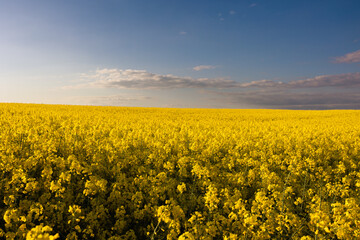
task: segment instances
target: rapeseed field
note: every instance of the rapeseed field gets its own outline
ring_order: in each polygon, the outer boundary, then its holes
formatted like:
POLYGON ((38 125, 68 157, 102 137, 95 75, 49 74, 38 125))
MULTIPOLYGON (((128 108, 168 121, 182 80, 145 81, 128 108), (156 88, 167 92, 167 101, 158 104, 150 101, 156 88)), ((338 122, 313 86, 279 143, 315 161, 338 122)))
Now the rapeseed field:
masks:
POLYGON ((264 110, 173 109, 17 104, 0 104, 0 239, 204 239, 360 239, 360 111, 350 110, 314 111, 264 110))

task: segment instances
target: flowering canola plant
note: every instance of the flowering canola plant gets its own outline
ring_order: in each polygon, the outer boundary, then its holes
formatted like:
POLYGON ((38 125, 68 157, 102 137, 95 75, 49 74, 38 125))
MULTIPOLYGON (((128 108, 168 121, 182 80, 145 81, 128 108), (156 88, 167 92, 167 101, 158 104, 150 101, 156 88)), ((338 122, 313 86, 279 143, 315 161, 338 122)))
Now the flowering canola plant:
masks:
POLYGON ((17 104, 0 104, 0 239, 204 239, 360 239, 360 111, 350 110, 321 111, 252 110, 168 109, 17 104))

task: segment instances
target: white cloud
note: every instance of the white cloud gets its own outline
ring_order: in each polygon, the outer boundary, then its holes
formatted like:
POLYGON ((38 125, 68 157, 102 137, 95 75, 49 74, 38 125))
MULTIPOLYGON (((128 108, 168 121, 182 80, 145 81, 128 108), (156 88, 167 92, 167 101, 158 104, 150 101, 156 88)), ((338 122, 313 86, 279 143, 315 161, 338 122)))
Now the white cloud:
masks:
POLYGON ((179 32, 180 35, 187 35, 187 32, 183 31, 179 32))
POLYGON ((255 3, 251 3, 253 4, 249 5, 250 8, 257 6, 257 4, 255 3))
POLYGON ((116 88, 139 89, 163 89, 186 88, 229 88, 238 86, 238 82, 224 78, 197 78, 176 76, 169 74, 166 75, 151 73, 144 70, 137 70, 129 69, 125 70, 119 69, 101 69, 92 74, 88 75, 88 83, 64 87, 64 89, 93 88, 116 88))
POLYGON ((235 15, 237 13, 233 10, 232 10, 230 11, 229 12, 230 15, 235 15))
POLYGON ((253 82, 243 83, 239 85, 239 86, 243 88, 269 88, 280 87, 287 85, 281 82, 277 82, 270 80, 263 79, 265 80, 251 81, 253 82))
POLYGON ((340 57, 336 57, 335 60, 335 62, 340 63, 353 63, 360 62, 360 50, 354 52, 352 52, 340 57))
POLYGON ((197 71, 206 70, 212 69, 216 68, 216 66, 208 65, 201 65, 193 67, 193 70, 197 71))

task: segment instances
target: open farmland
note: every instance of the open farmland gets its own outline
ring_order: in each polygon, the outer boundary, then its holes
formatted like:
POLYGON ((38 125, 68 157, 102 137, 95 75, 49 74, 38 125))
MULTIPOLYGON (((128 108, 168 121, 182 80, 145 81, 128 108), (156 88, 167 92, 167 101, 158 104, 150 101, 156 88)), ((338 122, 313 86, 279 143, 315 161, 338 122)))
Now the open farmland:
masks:
POLYGON ((44 239, 247 239, 360 239, 360 111, 345 110, 323 111, 169 109, 16 104, 0 104, 0 237, 6 239, 39 239, 40 233, 44 239))

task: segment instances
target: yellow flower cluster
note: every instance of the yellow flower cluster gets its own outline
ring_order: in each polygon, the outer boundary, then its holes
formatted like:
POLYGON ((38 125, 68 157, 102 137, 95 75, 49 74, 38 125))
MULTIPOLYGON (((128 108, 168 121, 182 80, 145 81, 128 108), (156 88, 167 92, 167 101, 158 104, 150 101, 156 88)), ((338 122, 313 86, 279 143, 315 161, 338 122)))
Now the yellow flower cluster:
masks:
POLYGON ((351 110, 325 111, 173 109, 102 107, 49 105, 13 104, 0 104, 0 239, 9 239, 204 239, 360 239, 360 111, 351 110))

